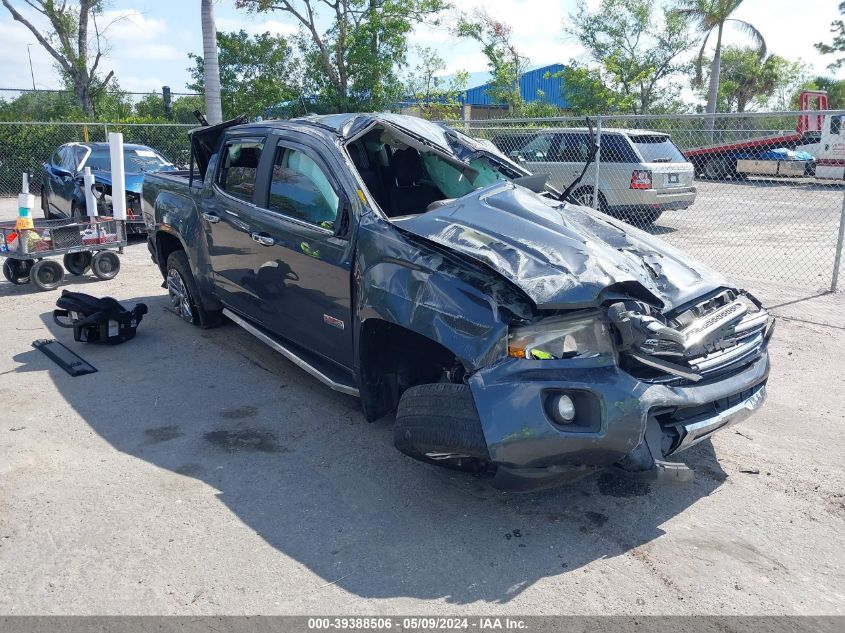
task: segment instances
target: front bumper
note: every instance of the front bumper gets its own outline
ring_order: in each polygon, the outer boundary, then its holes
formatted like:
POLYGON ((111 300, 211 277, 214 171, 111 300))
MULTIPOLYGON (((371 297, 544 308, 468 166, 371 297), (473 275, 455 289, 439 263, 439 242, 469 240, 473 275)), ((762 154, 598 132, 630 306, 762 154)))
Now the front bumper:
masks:
POLYGON ((530 489, 552 485, 580 477, 596 469, 621 464, 628 470, 643 471, 655 468, 658 462, 711 436, 716 431, 747 418, 763 404, 769 369, 768 353, 764 353, 740 372, 723 379, 686 386, 645 383, 616 367, 578 367, 571 361, 543 361, 540 367, 536 361, 510 359, 474 374, 469 381, 491 459, 498 466, 496 485, 513 490, 530 489), (563 392, 578 394, 588 413, 582 420, 577 413, 575 423, 563 425, 554 422, 545 405, 548 395, 563 392))

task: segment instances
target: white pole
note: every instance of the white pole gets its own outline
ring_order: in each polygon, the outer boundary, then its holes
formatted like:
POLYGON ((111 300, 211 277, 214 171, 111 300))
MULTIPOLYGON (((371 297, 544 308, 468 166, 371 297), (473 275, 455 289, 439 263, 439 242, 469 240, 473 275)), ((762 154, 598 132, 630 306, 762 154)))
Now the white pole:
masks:
POLYGON ((601 116, 597 116, 596 133, 596 137, 595 141, 597 146, 596 155, 594 159, 593 203, 592 208, 597 211, 601 210, 600 200, 599 183, 601 163, 601 149, 602 127, 602 121, 601 116))
POLYGON ((112 185, 112 195, 113 217, 117 220, 126 220, 126 203, 125 180, 123 145, 123 138, 121 133, 110 132, 108 136, 109 138, 112 185))
POLYGON ((93 218, 97 216, 97 200, 93 192, 93 186, 95 182, 95 178, 91 171, 90 167, 84 167, 83 182, 87 214, 89 218, 93 218))

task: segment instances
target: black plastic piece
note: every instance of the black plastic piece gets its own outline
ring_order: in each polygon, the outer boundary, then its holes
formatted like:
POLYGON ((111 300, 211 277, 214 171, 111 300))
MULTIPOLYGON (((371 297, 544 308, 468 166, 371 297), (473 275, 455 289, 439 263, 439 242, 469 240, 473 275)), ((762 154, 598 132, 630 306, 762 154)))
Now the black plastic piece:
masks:
POLYGON ((69 374, 74 377, 97 372, 98 370, 89 363, 70 350, 61 343, 52 339, 41 339, 33 342, 33 347, 41 351, 69 374))

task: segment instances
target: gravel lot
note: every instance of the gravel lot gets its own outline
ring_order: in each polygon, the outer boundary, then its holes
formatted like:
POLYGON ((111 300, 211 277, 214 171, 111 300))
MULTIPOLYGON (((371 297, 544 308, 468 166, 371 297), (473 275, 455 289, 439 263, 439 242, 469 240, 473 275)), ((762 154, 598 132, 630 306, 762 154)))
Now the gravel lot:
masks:
MULTIPOLYGON (((392 448, 390 419, 366 424, 355 400, 329 390, 232 324, 207 332, 188 327, 167 311, 164 291, 142 241, 128 247, 119 276, 110 282, 68 279, 65 287, 150 305, 136 339, 118 347, 83 346, 52 324, 50 312, 59 293, 0 282, 0 309, 3 336, 0 369, 0 614, 303 614, 310 613, 435 614, 845 614, 845 487, 842 395, 845 391, 845 329, 842 294, 813 297, 816 289, 807 285, 801 301, 778 307, 769 402, 756 417, 685 454, 698 477, 691 485, 642 487, 599 475, 568 488, 529 495, 504 495, 484 481, 413 463, 392 448), (99 373, 73 379, 30 345, 34 339, 57 337, 99 369, 99 373)), ((732 241, 695 220, 696 207, 685 213, 687 231, 714 241, 732 241)), ((668 214, 660 226, 678 227, 680 214, 668 214)), ((829 213, 837 213, 842 194, 834 191, 829 213)))

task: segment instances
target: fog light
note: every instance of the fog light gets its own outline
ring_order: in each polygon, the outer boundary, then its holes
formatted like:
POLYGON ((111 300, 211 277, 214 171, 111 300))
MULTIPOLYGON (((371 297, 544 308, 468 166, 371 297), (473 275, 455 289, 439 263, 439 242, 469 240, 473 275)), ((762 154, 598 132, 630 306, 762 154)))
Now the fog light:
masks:
POLYGON ((573 400, 568 395, 562 394, 553 396, 549 401, 548 406, 549 412, 556 421, 562 424, 568 424, 574 420, 576 412, 573 400))

